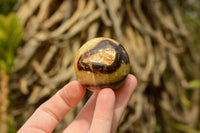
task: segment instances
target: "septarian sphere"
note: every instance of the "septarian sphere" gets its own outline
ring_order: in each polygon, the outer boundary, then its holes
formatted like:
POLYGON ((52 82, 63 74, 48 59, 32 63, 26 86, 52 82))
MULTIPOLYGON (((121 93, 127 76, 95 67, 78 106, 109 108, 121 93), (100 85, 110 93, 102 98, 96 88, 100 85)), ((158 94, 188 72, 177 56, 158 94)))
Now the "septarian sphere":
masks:
POLYGON ((114 90, 118 89, 123 82, 130 71, 130 64, 128 55, 122 45, 114 40, 107 38, 95 38, 91 40, 90 40, 83 45, 78 52, 76 56, 74 64, 76 75, 78 80, 83 86, 92 91, 97 92, 104 88, 110 88, 114 90))

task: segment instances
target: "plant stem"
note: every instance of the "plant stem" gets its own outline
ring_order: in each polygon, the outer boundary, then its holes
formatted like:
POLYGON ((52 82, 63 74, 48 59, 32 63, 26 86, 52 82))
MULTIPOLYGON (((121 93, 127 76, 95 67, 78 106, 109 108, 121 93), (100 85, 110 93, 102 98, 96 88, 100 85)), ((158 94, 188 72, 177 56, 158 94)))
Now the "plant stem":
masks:
POLYGON ((1 96, 0 111, 1 116, 0 119, 1 117, 0 126, 0 132, 5 133, 9 132, 8 131, 7 126, 8 125, 7 122, 8 110, 9 102, 8 98, 9 92, 8 82, 9 84, 9 78, 8 74, 4 71, 3 70, 0 72, 1 78, 0 82, 1 96))

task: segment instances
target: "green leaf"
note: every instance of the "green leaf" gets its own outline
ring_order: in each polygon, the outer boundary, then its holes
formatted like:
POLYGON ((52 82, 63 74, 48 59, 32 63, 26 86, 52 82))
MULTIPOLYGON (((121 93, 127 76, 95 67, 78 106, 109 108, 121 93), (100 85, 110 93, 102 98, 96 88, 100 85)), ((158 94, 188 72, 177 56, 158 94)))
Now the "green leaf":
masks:
POLYGON ((8 71, 7 68, 6 64, 4 64, 6 63, 0 60, 0 68, 5 71, 8 71))
POLYGON ((5 65, 6 67, 6 71, 9 72, 11 71, 14 60, 14 57, 16 50, 20 44, 22 40, 23 34, 24 29, 22 24, 19 18, 13 13, 11 13, 7 16, 0 15, 0 62, 4 65, 0 65, 1 69, 5 69, 5 65))
POLYGON ((200 80, 193 80, 188 83, 190 88, 200 88, 200 80))

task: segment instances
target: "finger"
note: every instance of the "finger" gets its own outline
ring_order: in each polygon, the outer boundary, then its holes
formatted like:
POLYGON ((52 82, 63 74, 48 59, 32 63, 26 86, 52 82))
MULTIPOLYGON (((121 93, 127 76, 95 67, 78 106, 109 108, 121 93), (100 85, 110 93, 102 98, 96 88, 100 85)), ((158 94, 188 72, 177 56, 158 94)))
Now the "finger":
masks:
POLYGON ((85 90, 80 84, 78 81, 75 81, 71 82, 60 90, 54 96, 44 103, 38 108, 24 125, 18 132, 19 133, 29 132, 30 133, 34 132, 41 133, 48 133, 53 131, 58 123, 59 123, 66 114, 68 112, 78 104, 85 94, 85 90))
POLYGON ((97 93, 93 93, 93 94, 89 99, 82 109, 78 115, 74 120, 64 131, 64 133, 78 133, 83 132, 81 133, 87 132, 91 124, 92 120, 95 107, 97 95, 97 93))
POLYGON ((113 91, 114 90, 108 89, 104 89, 100 91, 97 97, 96 105, 92 122, 91 126, 89 130, 89 133, 110 133, 112 124, 112 120, 114 111, 115 99, 115 95, 113 91))
POLYGON ((129 74, 126 79, 123 85, 119 89, 115 91, 116 98, 116 102, 114 112, 113 123, 112 132, 115 132, 122 116, 124 111, 125 111, 127 105, 130 98, 132 94, 136 88, 137 84, 137 80, 136 79, 133 75, 129 74))

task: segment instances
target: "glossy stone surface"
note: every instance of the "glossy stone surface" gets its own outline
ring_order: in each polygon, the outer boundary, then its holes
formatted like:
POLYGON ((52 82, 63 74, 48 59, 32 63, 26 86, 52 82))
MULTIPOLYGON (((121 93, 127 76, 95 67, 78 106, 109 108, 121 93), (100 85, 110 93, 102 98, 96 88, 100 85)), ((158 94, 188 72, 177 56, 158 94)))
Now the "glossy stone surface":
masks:
POLYGON ((90 40, 83 45, 78 52, 75 59, 74 65, 77 78, 81 84, 91 91, 97 92, 104 88, 107 88, 118 89, 130 71, 130 64, 128 55, 123 46, 114 40, 107 38, 95 38, 91 40, 90 40))

